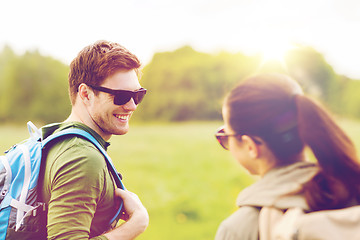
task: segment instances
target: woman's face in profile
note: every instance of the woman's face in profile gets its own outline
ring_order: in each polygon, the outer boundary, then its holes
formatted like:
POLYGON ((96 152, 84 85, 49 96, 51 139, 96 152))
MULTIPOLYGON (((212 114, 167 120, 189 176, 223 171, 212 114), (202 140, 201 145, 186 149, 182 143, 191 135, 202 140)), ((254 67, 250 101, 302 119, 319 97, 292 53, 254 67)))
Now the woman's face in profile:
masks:
MULTIPOLYGON (((247 151, 246 143, 241 140, 241 136, 236 137, 234 136, 229 136, 228 138, 228 142, 229 150, 235 160, 252 174, 258 174, 258 168, 256 160, 252 157, 250 155, 249 151, 247 151)), ((228 108, 225 104, 223 107, 222 115, 223 113, 224 126, 224 130, 225 134, 232 135, 237 133, 231 128, 231 127, 229 123, 229 115, 228 108)))

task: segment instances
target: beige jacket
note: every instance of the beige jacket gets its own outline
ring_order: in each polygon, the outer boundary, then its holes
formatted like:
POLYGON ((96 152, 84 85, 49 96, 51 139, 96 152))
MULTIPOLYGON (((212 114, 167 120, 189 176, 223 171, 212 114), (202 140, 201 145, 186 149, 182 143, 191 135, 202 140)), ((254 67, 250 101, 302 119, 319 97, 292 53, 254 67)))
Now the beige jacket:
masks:
POLYGON ((237 204, 240 208, 221 223, 216 233, 215 240, 258 240, 258 219, 259 211, 262 206, 274 206, 278 208, 285 209, 292 207, 300 207, 307 210, 309 208, 303 196, 295 193, 300 189, 302 184, 308 181, 317 172, 317 168, 315 164, 307 162, 300 162, 287 166, 273 169, 264 175, 264 177, 252 185, 243 190, 239 195, 237 199, 237 204))

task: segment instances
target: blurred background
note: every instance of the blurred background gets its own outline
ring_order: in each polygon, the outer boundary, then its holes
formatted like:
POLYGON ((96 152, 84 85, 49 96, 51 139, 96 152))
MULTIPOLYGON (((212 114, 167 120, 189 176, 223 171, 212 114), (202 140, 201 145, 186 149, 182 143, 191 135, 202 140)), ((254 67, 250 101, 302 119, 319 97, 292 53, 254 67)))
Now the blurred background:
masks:
POLYGON ((280 72, 289 74, 301 84, 306 92, 319 100, 330 110, 353 139, 356 145, 360 147, 360 31, 360 2, 353 0, 195 0, 169 1, 161 0, 145 1, 106 0, 100 1, 71 0, 54 1, 36 0, 32 1, 14 0, 0 2, 0 152, 4 151, 17 142, 27 137, 26 122, 31 120, 39 127, 47 123, 64 121, 69 114, 71 107, 68 97, 67 83, 68 65, 83 47, 101 39, 119 42, 140 58, 143 64, 143 75, 140 83, 150 91, 133 116, 130 132, 123 136, 116 136, 111 139, 110 153, 119 171, 123 173, 125 185, 140 196, 149 211, 151 219, 149 229, 138 239, 213 239, 217 228, 221 221, 236 209, 235 200, 238 193, 255 179, 234 162, 229 154, 218 147, 213 134, 222 123, 221 110, 223 98, 227 92, 246 76, 259 72, 280 72))

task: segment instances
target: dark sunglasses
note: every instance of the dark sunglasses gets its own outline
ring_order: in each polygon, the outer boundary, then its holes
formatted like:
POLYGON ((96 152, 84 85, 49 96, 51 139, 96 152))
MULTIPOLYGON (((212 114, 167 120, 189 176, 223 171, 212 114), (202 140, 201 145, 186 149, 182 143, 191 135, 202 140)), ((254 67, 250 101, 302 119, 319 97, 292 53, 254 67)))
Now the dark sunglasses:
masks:
MULTIPOLYGON (((229 137, 240 137, 244 134, 226 134, 224 130, 224 127, 220 127, 216 133, 215 136, 220 145, 226 150, 229 150, 229 137)), ((263 144, 259 140, 252 137, 252 139, 256 144, 260 145, 263 144)))
POLYGON ((138 105, 143 99, 147 91, 146 89, 142 88, 138 90, 134 91, 122 90, 115 90, 99 86, 87 85, 94 89, 99 91, 109 93, 113 95, 114 95, 114 104, 117 105, 123 105, 130 101, 132 99, 134 99, 135 104, 138 105))
POLYGON ((220 127, 222 128, 219 128, 215 135, 216 138, 219 143, 225 150, 229 150, 229 140, 228 142, 229 137, 239 137, 243 135, 241 134, 226 134, 224 130, 224 127, 220 127))

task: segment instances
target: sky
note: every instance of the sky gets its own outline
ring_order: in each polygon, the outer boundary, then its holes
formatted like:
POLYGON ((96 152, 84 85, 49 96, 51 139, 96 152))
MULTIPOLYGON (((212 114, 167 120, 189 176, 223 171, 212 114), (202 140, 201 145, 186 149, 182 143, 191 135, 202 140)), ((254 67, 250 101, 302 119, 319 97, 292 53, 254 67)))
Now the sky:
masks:
POLYGON ((279 57, 288 49, 298 44, 312 47, 321 53, 338 74, 342 74, 355 79, 360 79, 360 1, 356 0, 103 0, 99 1, 89 0, 0 0, 0 51, 6 44, 19 54, 29 51, 38 50, 42 54, 52 56, 68 65, 83 47, 98 40, 106 40, 118 42, 137 55, 145 65, 150 62, 155 52, 172 51, 188 44, 198 51, 216 53, 220 51, 239 52, 246 54, 263 53, 269 57, 279 57))

